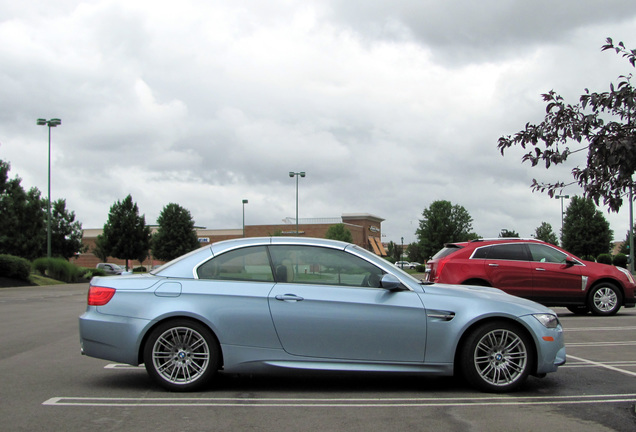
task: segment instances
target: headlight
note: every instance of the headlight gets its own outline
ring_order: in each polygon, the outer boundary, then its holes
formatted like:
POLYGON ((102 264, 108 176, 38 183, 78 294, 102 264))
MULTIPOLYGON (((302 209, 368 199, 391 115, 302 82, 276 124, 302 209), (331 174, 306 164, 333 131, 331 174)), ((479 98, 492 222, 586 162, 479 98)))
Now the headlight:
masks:
POLYGON ((543 325, 547 328, 557 328, 560 324, 558 319, 555 315, 551 314, 539 313, 541 314, 533 314, 534 319, 535 318, 543 325))

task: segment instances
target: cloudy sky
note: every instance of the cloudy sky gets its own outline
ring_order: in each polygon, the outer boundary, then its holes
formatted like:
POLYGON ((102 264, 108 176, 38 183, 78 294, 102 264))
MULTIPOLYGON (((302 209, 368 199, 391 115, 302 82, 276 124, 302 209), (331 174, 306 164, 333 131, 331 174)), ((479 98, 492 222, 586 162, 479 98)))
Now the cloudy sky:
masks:
MULTIPOLYGON (((112 204, 130 194, 151 225, 167 203, 177 203, 190 211, 197 225, 213 228, 241 228, 243 199, 250 200, 245 209, 246 224, 273 224, 295 215, 296 182, 287 173, 305 171, 308 175, 299 182, 300 218, 337 217, 344 213, 369 213, 383 218, 383 240, 412 242, 423 210, 437 199, 464 206, 474 219, 473 229, 483 237, 496 237, 504 227, 529 237, 544 220, 558 233, 561 224, 560 201, 530 190, 532 178, 550 181, 571 179, 570 170, 584 158, 548 171, 521 163, 522 149, 509 151, 503 158, 496 148, 498 137, 520 131, 526 123, 542 121, 545 110, 540 94, 553 89, 574 104, 585 88, 606 92, 619 75, 634 72, 629 64, 615 53, 599 51, 608 36, 636 48, 636 3, 632 0, 480 0, 433 1, 429 0, 182 0, 178 2, 160 0, 28 1, 0 0, 0 159, 11 163, 10 177, 20 176, 24 188, 37 187, 47 196, 47 128, 36 125, 36 118, 62 118, 62 125, 52 130, 52 199, 65 198, 84 228, 102 228, 112 204)), ((617 214, 602 210, 619 240, 624 239, 629 225, 627 206, 617 214)), ((573 186, 562 192, 573 195, 581 192, 573 186)))

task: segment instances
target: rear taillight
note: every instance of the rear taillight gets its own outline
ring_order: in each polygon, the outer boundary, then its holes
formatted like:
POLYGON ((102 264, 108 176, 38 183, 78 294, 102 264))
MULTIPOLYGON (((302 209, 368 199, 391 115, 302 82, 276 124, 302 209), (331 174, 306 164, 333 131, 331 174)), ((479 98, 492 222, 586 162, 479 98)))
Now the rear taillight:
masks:
POLYGON ((89 306, 102 306, 107 304, 111 299, 114 295, 116 290, 113 288, 102 287, 96 286, 90 286, 89 289, 87 302, 89 306))
POLYGON ((439 281, 443 269, 445 265, 448 261, 448 258, 443 258, 438 260, 435 270, 434 278, 431 280, 435 282, 439 281))

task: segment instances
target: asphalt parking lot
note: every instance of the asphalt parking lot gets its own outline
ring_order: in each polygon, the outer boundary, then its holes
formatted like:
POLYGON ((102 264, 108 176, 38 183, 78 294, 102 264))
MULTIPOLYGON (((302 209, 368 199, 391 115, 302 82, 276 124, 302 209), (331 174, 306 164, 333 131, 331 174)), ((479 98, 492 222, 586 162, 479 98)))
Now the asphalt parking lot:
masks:
POLYGON ((448 431, 534 431, 538 430, 590 432, 636 430, 636 309, 622 309, 616 317, 576 316, 561 308, 556 309, 565 328, 569 363, 543 379, 531 378, 521 392, 497 395, 476 392, 459 379, 403 376, 339 376, 279 377, 222 376, 215 386, 205 391, 187 394, 167 393, 151 383, 143 368, 126 366, 81 356, 79 352, 77 319, 85 307, 87 284, 0 289, 0 383, 0 430, 15 431, 88 430, 111 431, 326 431, 414 431, 438 429, 448 431))

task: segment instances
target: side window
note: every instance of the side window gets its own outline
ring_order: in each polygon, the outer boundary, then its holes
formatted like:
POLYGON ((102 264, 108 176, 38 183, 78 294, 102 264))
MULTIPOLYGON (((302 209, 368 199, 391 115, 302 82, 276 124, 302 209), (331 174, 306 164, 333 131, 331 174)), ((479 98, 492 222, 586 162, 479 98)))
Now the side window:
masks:
POLYGON ((362 287, 380 287, 380 281, 383 274, 382 270, 362 259, 346 252, 327 248, 304 246, 276 246, 270 246, 270 251, 274 267, 277 282, 284 282, 304 284, 340 285, 362 287))
POLYGON ((520 261, 528 261, 529 259, 527 255, 525 245, 518 243, 512 243, 510 244, 506 244, 494 245, 490 247, 488 252, 487 259, 505 260, 520 261))
POLYGON ((551 247, 539 244, 534 244, 530 243, 528 246, 532 257, 532 261, 538 262, 559 263, 565 263, 567 255, 551 247))
POLYGON ((486 247, 482 247, 475 250, 471 258, 476 259, 484 259, 488 258, 488 252, 490 251, 491 247, 487 246, 486 247))
POLYGON ((197 268, 197 275, 201 279, 248 281, 253 281, 272 282, 274 279, 267 252, 266 247, 249 247, 235 250, 224 253, 214 257, 197 268))

